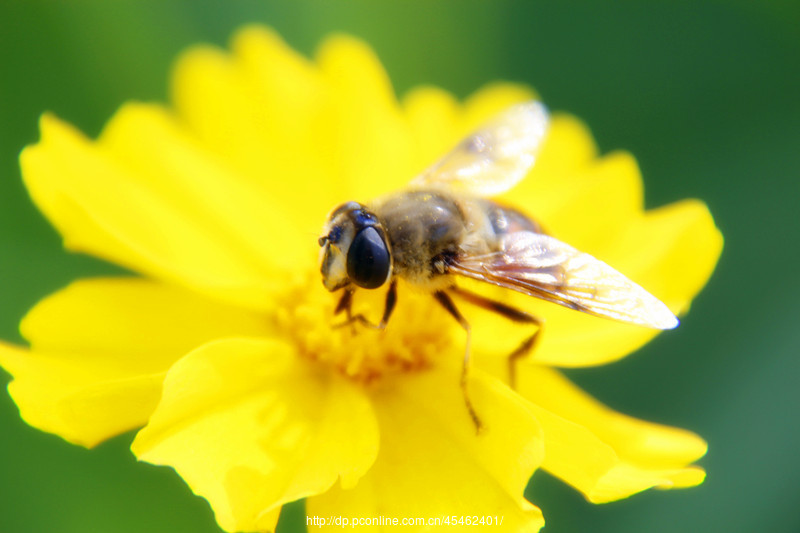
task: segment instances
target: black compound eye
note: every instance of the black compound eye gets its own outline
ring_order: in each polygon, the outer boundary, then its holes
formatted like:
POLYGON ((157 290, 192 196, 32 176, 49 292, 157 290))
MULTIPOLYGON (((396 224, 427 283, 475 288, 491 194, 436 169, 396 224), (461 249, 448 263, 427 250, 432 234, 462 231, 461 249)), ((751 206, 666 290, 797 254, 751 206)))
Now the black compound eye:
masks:
POLYGON ((371 289, 380 287, 387 279, 390 267, 390 259, 387 247, 379 231, 373 227, 366 227, 357 233, 353 239, 347 254, 347 273, 352 282, 362 288, 371 289))

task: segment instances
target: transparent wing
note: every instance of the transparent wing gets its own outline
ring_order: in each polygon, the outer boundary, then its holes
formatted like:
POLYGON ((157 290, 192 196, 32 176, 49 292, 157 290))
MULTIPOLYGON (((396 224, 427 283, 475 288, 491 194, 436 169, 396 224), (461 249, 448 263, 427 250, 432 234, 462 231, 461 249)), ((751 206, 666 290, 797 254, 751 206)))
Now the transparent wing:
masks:
POLYGON ((462 141, 449 153, 413 180, 410 185, 414 188, 431 188, 444 187, 478 196, 493 196, 509 190, 521 180, 530 170, 547 131, 549 118, 546 108, 540 102, 533 101, 516 105, 499 115, 462 141))
POLYGON ((641 287, 605 263, 554 238, 543 234, 523 231, 502 236, 499 251, 481 255, 458 257, 450 267, 453 273, 494 284, 587 313, 630 323, 661 329, 672 329, 678 325, 678 320, 664 304, 641 287))

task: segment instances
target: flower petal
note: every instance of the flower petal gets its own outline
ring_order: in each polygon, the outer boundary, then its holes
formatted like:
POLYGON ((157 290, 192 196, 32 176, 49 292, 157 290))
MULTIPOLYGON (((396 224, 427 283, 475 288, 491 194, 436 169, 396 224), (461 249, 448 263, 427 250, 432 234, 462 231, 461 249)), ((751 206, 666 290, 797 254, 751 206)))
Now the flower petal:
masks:
POLYGON ((344 486, 352 486, 372 464, 377 453, 378 439, 376 422, 368 402, 357 387, 326 370, 298 358, 293 347, 273 340, 239 339, 211 343, 192 352, 173 366, 165 379, 162 398, 148 425, 138 433, 132 448, 138 459, 174 467, 196 493, 208 499, 215 511, 219 524, 228 531, 272 529, 281 504, 328 490, 340 477, 344 486))
MULTIPOLYGON (((369 471, 352 490, 336 487, 307 501, 308 514, 319 516, 342 515, 351 517, 436 518, 447 516, 503 517, 502 528, 492 525, 492 530, 537 531, 544 525, 540 511, 521 497, 529 477, 541 460, 541 436, 527 404, 495 379, 475 373, 469 384, 471 398, 485 429, 477 435, 464 403, 459 383, 460 366, 448 365, 384 383, 372 396, 381 429, 380 455, 369 471)), ((431 530, 427 525, 410 526, 412 531, 431 530)))
POLYGON ((700 438, 688 431, 637 420, 610 410, 573 385, 557 371, 541 367, 525 367, 520 373, 519 392, 535 404, 534 410, 543 428, 545 443, 544 468, 582 492, 591 502, 600 503, 621 499, 651 487, 672 488, 692 486, 702 483, 705 476, 703 469, 690 464, 705 454, 708 445, 700 438))
POLYGON ((104 130, 98 144, 116 161, 134 173, 139 183, 151 190, 153 194, 168 199, 171 205, 182 212, 207 233, 213 235, 219 240, 231 243, 230 249, 243 261, 262 269, 272 266, 293 267, 297 261, 307 256, 298 254, 296 242, 306 236, 294 226, 285 222, 290 218, 283 205, 273 195, 237 174, 225 163, 203 148, 182 129, 171 114, 162 107, 155 105, 128 103, 117 112, 104 130), (275 254, 273 247, 281 250, 282 254, 275 254))
POLYGON ((504 82, 496 82, 483 87, 474 93, 465 101, 463 123, 461 127, 463 136, 476 129, 486 122, 515 104, 532 100, 538 97, 530 87, 520 84, 504 82))
POLYGON ((144 424, 157 403, 164 373, 132 373, 115 359, 95 354, 91 355, 59 352, 31 351, 0 342, 0 364, 15 378, 8 386, 10 394, 19 408, 21 416, 28 424, 44 431, 54 433, 75 444, 91 447, 115 435, 144 424))
POLYGON ((588 128, 582 121, 575 117, 564 113, 554 113, 551 117, 549 130, 531 173, 527 179, 530 183, 544 186, 548 184, 555 185, 571 173, 593 162, 597 156, 598 150, 594 140, 588 128))
POLYGON ((232 43, 233 55, 209 46, 195 47, 181 56, 174 70, 172 84, 172 98, 179 113, 199 137, 206 149, 221 156, 246 179, 264 189, 277 205, 291 206, 302 213, 296 223, 305 224, 314 232, 318 231, 340 185, 334 175, 335 154, 332 148, 335 128, 330 88, 316 65, 293 50, 273 31, 259 26, 249 26, 237 32, 232 43))
MULTIPOLYGON (((434 163, 454 147, 465 133, 461 125, 462 107, 452 94, 440 88, 427 86, 414 89, 403 97, 403 109, 411 130, 412 137, 416 142, 414 151, 419 158, 416 162, 414 175, 418 174, 434 163)), ((409 176, 409 182, 414 176, 409 176)))
MULTIPOLYGON (((210 293, 220 298, 255 307, 264 307, 274 284, 274 264, 267 263, 264 255, 253 256, 238 238, 228 238, 234 229, 253 220, 272 221, 274 216, 259 217, 252 212, 253 202, 244 202, 242 209, 250 215, 228 221, 233 227, 213 227, 213 220, 205 219, 210 210, 203 205, 204 199, 214 195, 215 202, 238 201, 249 194, 226 183, 224 176, 205 177, 197 175, 198 192, 190 194, 180 180, 187 175, 176 174, 163 183, 143 171, 124 164, 66 124, 48 114, 41 119, 42 140, 36 145, 26 147, 21 156, 23 176, 34 201, 63 235, 67 248, 86 252, 147 274, 210 293)), ((161 154, 162 162, 171 166, 176 162, 167 160, 173 156, 198 168, 199 164, 185 153, 179 156, 182 146, 172 141, 161 154)), ((262 235, 274 247, 292 247, 281 241, 281 232, 273 231, 262 235)), ((260 228, 247 233, 252 245, 253 231, 265 231, 260 228)), ((154 177, 167 177, 170 173, 165 170, 154 177)), ((153 133, 159 128, 150 128, 147 133, 153 133)), ((199 171, 213 173, 212 168, 199 171)))
POLYGON ((95 279, 76 282, 38 303, 22 321, 21 332, 32 344, 32 351, 7 345, 0 346, 0 362, 15 378, 9 389, 25 420, 39 429, 57 434, 71 442, 89 447, 122 432, 144 425, 158 402, 163 378, 170 366, 188 351, 212 339, 237 335, 269 334, 270 329, 261 316, 242 309, 219 305, 192 293, 140 279, 95 279))
MULTIPOLYGON (((248 155, 249 159, 256 158, 262 165, 259 176, 268 184, 270 194, 283 205, 293 206, 294 215, 307 218, 311 231, 318 232, 324 221, 323 217, 334 207, 337 194, 341 194, 341 186, 334 173, 337 155, 332 140, 336 133, 334 106, 330 88, 317 66, 290 48, 276 33, 254 25, 238 31, 233 41, 233 49, 245 82, 254 89, 259 105, 257 126, 265 130, 262 148, 248 155)), ((306 221, 299 219, 298 224, 306 221)))
POLYGON ((648 211, 640 223, 630 225, 614 239, 608 242, 601 252, 605 259, 660 298, 676 313, 685 313, 694 297, 707 282, 716 265, 723 247, 723 236, 716 227, 707 206, 702 201, 689 199, 648 211))
POLYGON ((77 281, 39 302, 21 322, 20 330, 34 350, 103 355, 108 358, 114 358, 119 366, 128 365, 133 372, 165 372, 177 360, 191 350, 212 340, 235 336, 268 336, 274 334, 272 326, 263 314, 232 306, 221 304, 180 288, 138 278, 98 278, 77 281))
POLYGON ((617 152, 596 160, 577 169, 565 172, 551 182, 543 178, 537 181, 533 175, 528 181, 532 182, 526 187, 521 187, 518 194, 524 199, 524 208, 535 219, 542 223, 549 234, 585 252, 595 253, 601 243, 613 238, 620 231, 642 216, 644 204, 641 175, 635 160, 629 153, 617 152))
POLYGON ((335 107, 337 129, 332 150, 338 155, 338 173, 335 177, 342 186, 342 193, 336 197, 339 201, 352 200, 355 192, 358 200, 365 201, 404 187, 419 169, 414 167, 417 159, 409 125, 402 114, 388 76, 372 50, 362 41, 343 35, 338 35, 325 40, 317 53, 317 63, 330 84, 335 107))

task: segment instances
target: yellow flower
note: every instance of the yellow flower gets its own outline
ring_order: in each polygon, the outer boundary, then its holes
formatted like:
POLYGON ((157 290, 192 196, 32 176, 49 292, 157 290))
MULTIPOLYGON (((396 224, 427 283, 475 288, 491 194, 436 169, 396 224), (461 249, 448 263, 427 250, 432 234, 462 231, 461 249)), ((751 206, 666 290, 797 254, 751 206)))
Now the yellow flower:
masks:
MULTIPOLYGON (((540 344, 519 370, 519 386, 514 391, 505 384, 505 356, 530 331, 476 309, 462 308, 474 330, 474 365, 468 387, 486 430, 477 436, 458 385, 464 336, 458 325, 427 296, 400 288, 398 308, 385 332, 331 328, 336 298, 325 291, 319 278, 317 237, 329 210, 345 200, 364 201, 401 187, 476 125, 513 103, 533 98, 530 89, 508 83, 485 87, 462 104, 440 88, 417 88, 398 103, 383 69, 367 45, 346 36, 328 38, 312 62, 296 54, 269 30, 251 26, 236 33, 230 54, 203 45, 183 54, 175 69, 172 89, 174 108, 132 102, 121 107, 95 142, 48 113, 41 119, 41 140, 20 156, 25 182, 35 202, 63 236, 66 247, 128 267, 139 276, 80 280, 41 301, 21 322, 30 349, 0 344, 0 363, 15 377, 8 389, 27 423, 86 447, 142 425, 131 447, 140 460, 173 466, 195 492, 209 500, 220 525, 228 531, 273 530, 282 504, 306 497, 308 516, 421 518, 484 516, 503 521, 491 530, 536 531, 544 524, 540 511, 523 498, 523 488, 540 465, 597 503, 620 499, 650 487, 684 487, 702 483, 704 472, 690 464, 705 453, 706 443, 690 432, 635 420, 609 410, 573 386, 556 368, 596 365, 620 359, 652 338, 657 331, 591 317, 517 294, 499 293, 506 301, 547 319, 540 344)), ((584 125, 570 116, 556 115, 537 165, 528 178, 506 196, 561 239, 606 261, 654 293, 676 313, 684 313, 713 270, 723 241, 703 203, 691 200, 644 212, 640 177, 634 158, 622 152, 600 157, 584 125)), ((377 317, 383 295, 360 291, 354 310, 377 317)))

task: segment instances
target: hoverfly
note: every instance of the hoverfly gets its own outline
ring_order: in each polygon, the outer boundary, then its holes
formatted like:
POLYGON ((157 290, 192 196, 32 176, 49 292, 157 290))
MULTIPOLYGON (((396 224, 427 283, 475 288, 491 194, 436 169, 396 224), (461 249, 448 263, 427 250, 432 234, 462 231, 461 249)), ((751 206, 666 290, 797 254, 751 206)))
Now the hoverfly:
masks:
POLYGON ((545 233, 539 224, 518 210, 488 199, 515 186, 530 171, 548 128, 549 116, 544 106, 536 101, 515 105, 464 139, 447 155, 410 182, 409 188, 365 204, 350 201, 332 210, 319 239, 322 281, 329 291, 343 290, 334 314, 347 313, 346 325, 357 322, 376 329, 385 328, 396 304, 398 278, 429 292, 462 327, 467 335, 461 383, 466 405, 478 430, 482 424, 469 399, 467 385, 470 351, 470 327, 453 302, 452 295, 515 321, 535 325, 537 330, 508 357, 510 383, 514 386, 516 360, 532 351, 542 330, 542 320, 526 312, 458 287, 457 278, 464 277, 510 289, 588 314, 659 329, 672 329, 679 321, 661 301, 605 263, 545 233), (389 284, 381 321, 376 325, 363 316, 350 313, 355 289, 375 289, 389 284))

